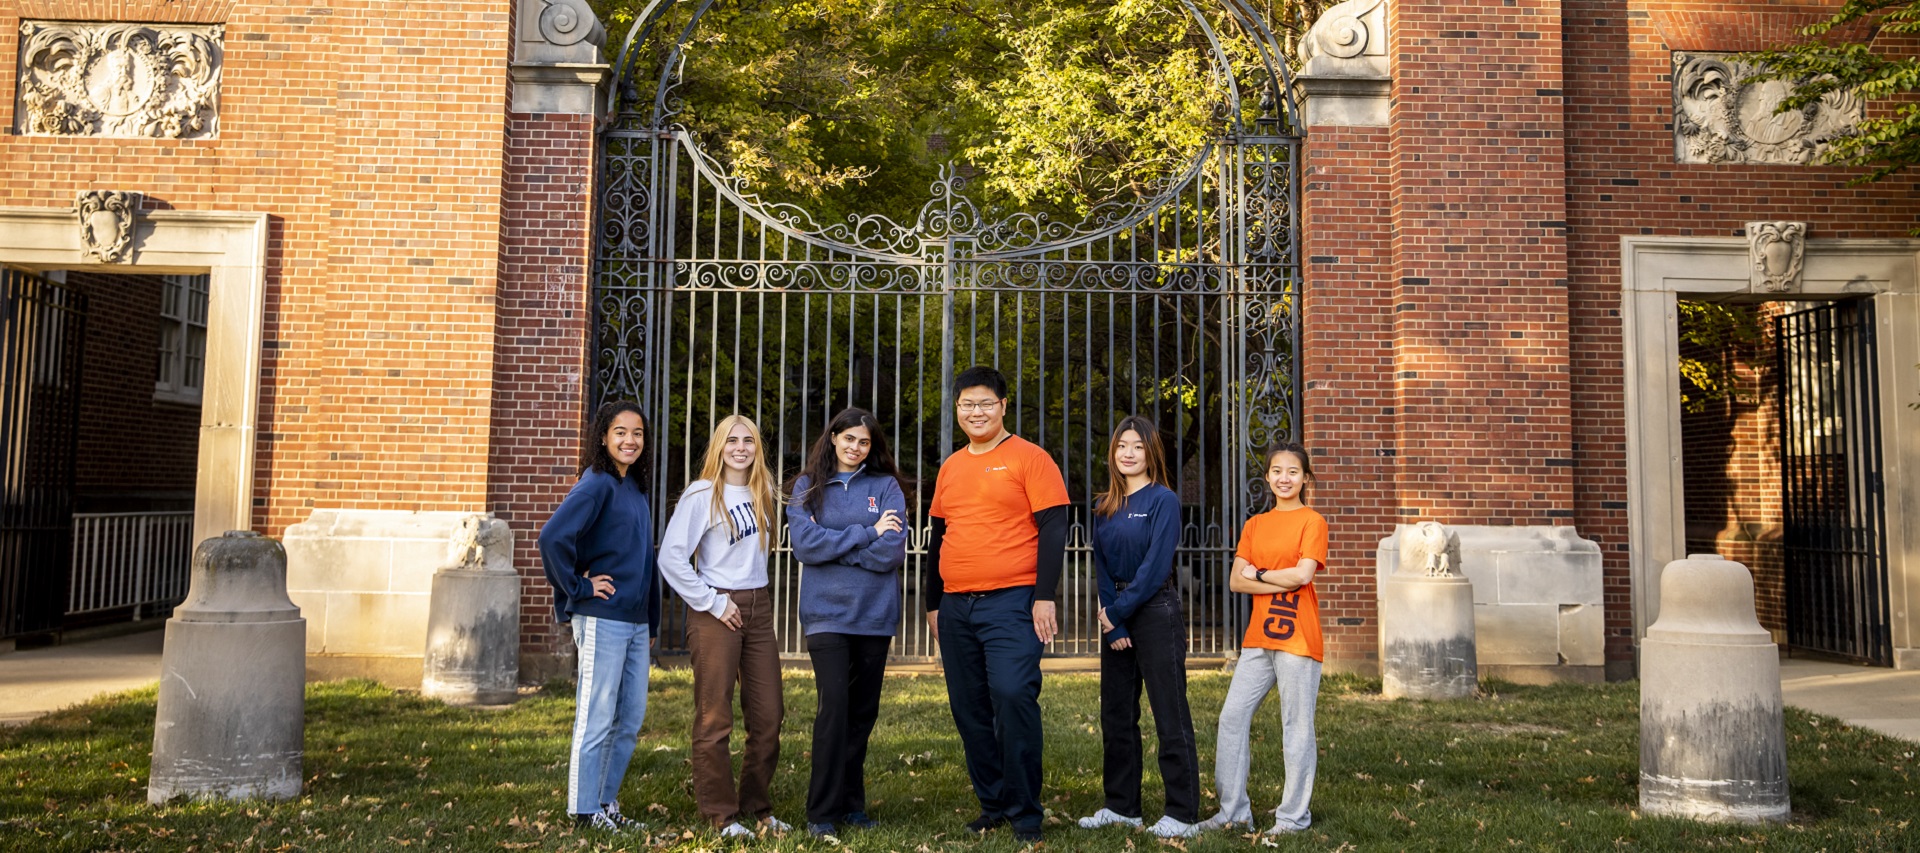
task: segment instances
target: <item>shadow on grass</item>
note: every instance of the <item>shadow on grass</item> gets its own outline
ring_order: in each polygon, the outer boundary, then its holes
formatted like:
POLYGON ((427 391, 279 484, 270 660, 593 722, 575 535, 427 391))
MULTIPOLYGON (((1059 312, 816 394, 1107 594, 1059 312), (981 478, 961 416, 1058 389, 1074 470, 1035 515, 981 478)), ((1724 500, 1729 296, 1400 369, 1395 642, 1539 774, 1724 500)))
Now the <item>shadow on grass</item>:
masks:
MULTIPOLYGON (((145 805, 155 694, 152 688, 100 699, 0 733, 0 849, 65 850, 728 849, 702 827, 688 786, 689 673, 655 672, 648 716, 622 796, 625 810, 656 828, 648 837, 579 836, 564 813, 566 751, 573 711, 570 685, 560 681, 504 710, 460 710, 361 680, 316 684, 308 688, 304 795, 293 802, 145 805)), ((1637 813, 1637 684, 1530 686, 1490 683, 1481 698, 1451 704, 1381 699, 1377 680, 1329 675, 1318 703, 1319 763, 1312 830, 1280 838, 1216 835, 1188 841, 1184 849, 1535 850, 1758 848, 1788 850, 1914 849, 1920 808, 1913 777, 1917 746, 1790 709, 1787 736, 1796 820, 1786 826, 1732 827, 1640 818, 1637 813)), ((939 676, 891 677, 868 761, 870 810, 883 827, 844 833, 833 843, 800 835, 756 841, 753 850, 1013 850, 1019 847, 1003 829, 977 841, 961 829, 976 813, 939 676)), ((1103 806, 1096 675, 1053 674, 1045 682, 1047 850, 1114 851, 1161 846, 1153 838, 1119 829, 1081 831, 1071 821, 1103 806)), ((789 671, 775 814, 799 825, 807 780, 814 685, 804 671, 789 671)), ((1283 784, 1278 704, 1270 700, 1256 716, 1250 789, 1256 809, 1272 809, 1283 784)), ((1209 810, 1214 723, 1229 680, 1224 674, 1195 672, 1190 684, 1209 810)), ((1149 734, 1145 804, 1148 823, 1159 817, 1160 799, 1149 734)))

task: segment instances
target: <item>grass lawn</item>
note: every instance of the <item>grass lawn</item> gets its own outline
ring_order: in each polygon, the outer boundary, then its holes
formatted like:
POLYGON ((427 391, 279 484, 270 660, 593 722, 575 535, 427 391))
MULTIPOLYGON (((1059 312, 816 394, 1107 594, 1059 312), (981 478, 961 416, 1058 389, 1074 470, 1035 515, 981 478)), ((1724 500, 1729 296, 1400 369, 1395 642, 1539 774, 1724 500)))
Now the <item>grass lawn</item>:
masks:
MULTIPOLYGON (((153 688, 111 697, 0 732, 0 850, 728 849, 696 817, 689 785, 690 672, 656 670, 647 720, 622 798, 628 812, 649 822, 657 833, 644 839, 575 834, 564 812, 563 793, 573 702, 562 684, 501 711, 460 710, 360 681, 312 685, 308 690, 304 797, 283 803, 146 805, 145 796, 155 699, 153 688)), ((1377 681, 1329 676, 1319 706, 1320 761, 1312 830, 1281 839, 1217 834, 1169 846, 1184 850, 1544 850, 1657 849, 1920 850, 1915 746, 1790 709, 1787 720, 1794 821, 1781 827, 1730 827, 1643 818, 1637 812, 1637 685, 1496 687, 1484 699, 1447 705, 1381 700, 1377 681)), ((911 851, 1019 849, 1005 828, 977 841, 961 828, 976 812, 938 675, 892 677, 868 762, 871 811, 883 827, 826 841, 796 834, 756 842, 753 849, 911 851)), ((1082 831, 1071 822, 1102 807, 1096 675, 1052 673, 1045 682, 1047 850, 1148 851, 1163 843, 1125 830, 1082 831)), ((814 694, 809 673, 789 669, 777 816, 801 825, 814 694)), ((1256 811, 1275 807, 1281 784, 1279 715, 1271 700, 1256 719, 1251 787, 1256 811)), ((1201 745, 1203 783, 1210 783, 1213 727, 1228 681, 1224 674, 1195 672, 1191 692, 1201 745)), ((1158 780, 1149 752, 1145 817, 1159 817, 1158 780)))

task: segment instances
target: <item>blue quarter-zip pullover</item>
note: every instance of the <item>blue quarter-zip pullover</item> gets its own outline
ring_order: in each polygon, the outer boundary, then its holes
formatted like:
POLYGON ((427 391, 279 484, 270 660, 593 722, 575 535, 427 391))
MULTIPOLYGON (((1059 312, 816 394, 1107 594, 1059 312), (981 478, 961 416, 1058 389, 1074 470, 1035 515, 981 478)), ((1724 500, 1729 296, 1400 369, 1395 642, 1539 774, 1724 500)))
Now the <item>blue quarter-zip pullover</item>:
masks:
POLYGON ((1092 512, 1092 545, 1100 601, 1115 629, 1104 636, 1108 643, 1128 635, 1125 624, 1144 603, 1155 595, 1172 577, 1173 561, 1181 530, 1179 497, 1164 485, 1150 484, 1131 494, 1110 518, 1092 512))
POLYGON ((577 614, 658 627, 660 599, 656 591, 655 555, 650 504, 635 477, 618 477, 589 467, 583 474, 539 534, 538 545, 546 575, 554 590, 556 618, 564 623, 577 614), (608 599, 596 598, 588 575, 608 575, 616 593, 608 599))
POLYGON ((867 473, 864 468, 843 479, 838 477, 823 486, 819 512, 808 512, 803 500, 812 484, 805 474, 796 480, 788 519, 794 556, 803 564, 799 612, 805 634, 832 633, 879 636, 897 635, 901 596, 898 570, 905 560, 905 529, 875 536, 873 526, 889 508, 897 512, 903 525, 909 523, 903 492, 894 477, 867 473))

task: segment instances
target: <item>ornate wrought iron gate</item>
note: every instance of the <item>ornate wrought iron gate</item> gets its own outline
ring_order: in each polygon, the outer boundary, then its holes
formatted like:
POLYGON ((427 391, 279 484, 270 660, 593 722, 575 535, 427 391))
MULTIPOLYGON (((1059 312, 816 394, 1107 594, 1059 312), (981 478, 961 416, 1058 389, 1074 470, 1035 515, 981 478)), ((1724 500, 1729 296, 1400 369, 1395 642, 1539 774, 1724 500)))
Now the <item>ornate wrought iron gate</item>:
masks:
MULTIPOLYGON (((1244 605, 1224 584, 1237 526, 1265 500, 1257 447, 1296 436, 1299 266, 1296 174, 1301 149, 1285 70, 1271 32, 1238 0, 1224 10, 1264 53, 1261 117, 1242 123, 1237 83, 1224 73, 1222 134, 1193 153, 1185 168, 1136 202, 1104 204, 1076 225, 1024 213, 989 222, 966 196, 963 178, 946 173, 911 224, 872 215, 824 225, 796 206, 763 202, 725 171, 672 116, 682 50, 712 1, 701 3, 660 66, 652 103, 639 102, 631 85, 615 85, 614 119, 602 135, 595 279, 597 326, 594 400, 633 399, 650 414, 659 513, 697 472, 710 426, 737 411, 760 424, 783 482, 831 415, 846 406, 868 407, 884 424, 905 472, 917 481, 898 656, 923 659, 936 653, 923 626, 919 576, 928 528, 925 510, 940 461, 957 445, 949 377, 970 363, 996 364, 1012 383, 1008 428, 1048 449, 1066 474, 1074 515, 1056 654, 1093 654, 1099 644, 1086 512, 1106 480, 1105 447, 1112 424, 1129 412, 1158 418, 1187 520, 1178 557, 1196 655, 1235 649, 1244 605)), ((795 611, 800 570, 783 540, 772 555, 774 594, 786 654, 804 649, 795 611)), ((637 58, 671 0, 661 0, 637 20, 618 65, 622 81, 639 72, 637 58)), ((663 633, 669 648, 683 643, 683 608, 670 607, 663 633)), ((1216 39, 1215 63, 1231 68, 1216 39)))
POLYGON ((1891 666, 1884 508, 1873 313, 1871 300, 1852 300, 1779 316, 1775 321, 1783 484, 1785 597, 1789 646, 1891 666))
POLYGON ((24 272, 0 268, 5 300, 0 320, 0 380, 4 381, 4 396, 0 398, 0 638, 60 628, 66 613, 72 542, 72 519, 80 371, 87 301, 85 295, 24 272))

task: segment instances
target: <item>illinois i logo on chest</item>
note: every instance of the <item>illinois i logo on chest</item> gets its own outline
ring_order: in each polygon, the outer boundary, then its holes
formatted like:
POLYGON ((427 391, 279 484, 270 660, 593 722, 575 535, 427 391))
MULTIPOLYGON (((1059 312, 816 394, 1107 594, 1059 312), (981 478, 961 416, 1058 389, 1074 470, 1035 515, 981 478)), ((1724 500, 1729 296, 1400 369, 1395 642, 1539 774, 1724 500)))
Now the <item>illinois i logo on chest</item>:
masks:
POLYGON ((869 508, 869 512, 873 514, 877 514, 880 512, 877 506, 877 498, 872 496, 868 496, 869 508))

